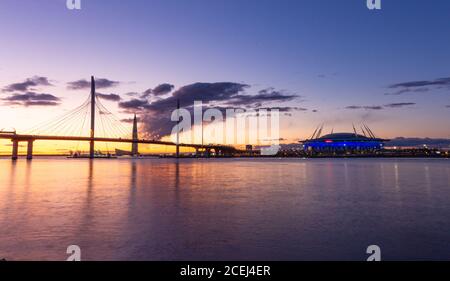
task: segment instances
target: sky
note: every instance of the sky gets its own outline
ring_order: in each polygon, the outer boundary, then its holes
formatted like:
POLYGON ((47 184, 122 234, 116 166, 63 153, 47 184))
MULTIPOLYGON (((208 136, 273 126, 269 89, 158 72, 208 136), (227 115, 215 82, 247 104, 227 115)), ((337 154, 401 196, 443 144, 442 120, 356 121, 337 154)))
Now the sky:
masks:
MULTIPOLYGON (((352 124, 368 124, 377 136, 386 138, 403 137, 450 138, 450 35, 450 1, 400 0, 392 1, 382 0, 382 10, 368 10, 365 0, 295 0, 290 1, 242 0, 128 0, 81 0, 81 10, 66 9, 66 0, 0 0, 0 128, 14 128, 19 132, 68 112, 83 103, 89 95, 88 83, 91 74, 100 79, 98 92, 103 95, 102 102, 119 119, 130 119, 136 112, 140 118, 140 132, 144 135, 162 137, 171 129, 170 113, 179 98, 189 110, 194 98, 200 98, 212 107, 258 108, 277 107, 284 109, 281 118, 281 137, 287 143, 310 137, 317 126, 324 123, 324 130, 352 131, 352 124)), ((5 143, 0 150, 11 150, 5 143)))

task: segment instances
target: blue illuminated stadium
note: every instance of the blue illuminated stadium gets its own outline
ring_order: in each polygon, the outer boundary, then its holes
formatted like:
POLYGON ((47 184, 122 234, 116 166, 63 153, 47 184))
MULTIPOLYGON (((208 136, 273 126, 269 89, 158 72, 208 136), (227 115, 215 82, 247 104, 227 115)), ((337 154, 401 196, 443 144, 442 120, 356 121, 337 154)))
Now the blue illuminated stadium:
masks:
POLYGON ((318 127, 310 139, 302 141, 305 151, 315 154, 367 154, 374 153, 382 149, 384 144, 388 140, 375 137, 372 131, 365 125, 361 129, 364 135, 358 134, 354 127, 354 133, 333 133, 321 136, 320 135, 323 126, 319 128, 318 127))

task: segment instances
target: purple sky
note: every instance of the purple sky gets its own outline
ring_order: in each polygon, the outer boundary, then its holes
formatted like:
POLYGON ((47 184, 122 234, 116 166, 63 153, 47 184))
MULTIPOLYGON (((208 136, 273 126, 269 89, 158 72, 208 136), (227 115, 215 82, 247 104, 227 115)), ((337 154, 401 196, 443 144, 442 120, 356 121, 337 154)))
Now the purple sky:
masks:
MULTIPOLYGON (((282 119, 282 137, 290 141, 309 136, 317 125, 324 122, 326 130, 351 131, 352 124, 367 123, 377 135, 388 138, 399 136, 435 137, 450 138, 450 70, 449 1, 384 1, 381 11, 367 10, 365 0, 339 1, 327 0, 295 1, 218 0, 212 1, 82 0, 82 10, 66 10, 65 0, 1 0, 0 5, 0 20, 2 43, 0 47, 0 129, 12 127, 23 130, 78 106, 86 99, 89 92, 85 82, 92 75, 101 78, 98 91, 103 95, 105 105, 120 118, 129 118, 132 113, 171 107, 173 92, 186 98, 202 97, 213 105, 230 103, 234 106, 278 106, 288 110, 282 119)), ((149 130, 164 124, 163 120, 149 118, 149 130)))

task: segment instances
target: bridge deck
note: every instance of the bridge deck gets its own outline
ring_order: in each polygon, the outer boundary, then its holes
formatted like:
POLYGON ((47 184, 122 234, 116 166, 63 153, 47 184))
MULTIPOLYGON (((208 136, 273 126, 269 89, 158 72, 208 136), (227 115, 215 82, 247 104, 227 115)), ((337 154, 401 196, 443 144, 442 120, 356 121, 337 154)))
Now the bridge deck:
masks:
MULTIPOLYGON (((20 141, 41 140, 67 141, 90 141, 93 140, 89 137, 67 136, 57 136, 35 135, 6 134, 0 134, 0 139, 7 139, 20 141)), ((173 142, 154 140, 139 139, 137 140, 121 138, 108 138, 96 137, 92 139, 96 142, 106 142, 129 143, 150 144, 165 145, 176 146, 176 143, 173 142)), ((180 143, 179 146, 182 147, 198 148, 207 149, 215 149, 230 150, 237 151, 237 149, 231 146, 219 145, 210 145, 192 144, 188 144, 180 143)))

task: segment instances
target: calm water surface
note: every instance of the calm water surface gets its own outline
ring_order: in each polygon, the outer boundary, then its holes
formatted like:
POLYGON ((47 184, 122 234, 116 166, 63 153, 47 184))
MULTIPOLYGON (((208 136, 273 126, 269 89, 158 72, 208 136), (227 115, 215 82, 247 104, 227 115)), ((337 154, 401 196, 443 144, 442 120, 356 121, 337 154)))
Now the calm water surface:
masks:
POLYGON ((450 160, 426 159, 182 159, 177 163, 175 159, 163 159, 71 160, 59 158, 37 158, 30 162, 22 160, 14 164, 8 159, 0 159, 0 258, 11 260, 66 260, 66 246, 73 244, 81 246, 83 260, 248 260, 365 260, 368 256, 365 252, 368 245, 375 244, 381 247, 383 259, 450 259, 450 160))

